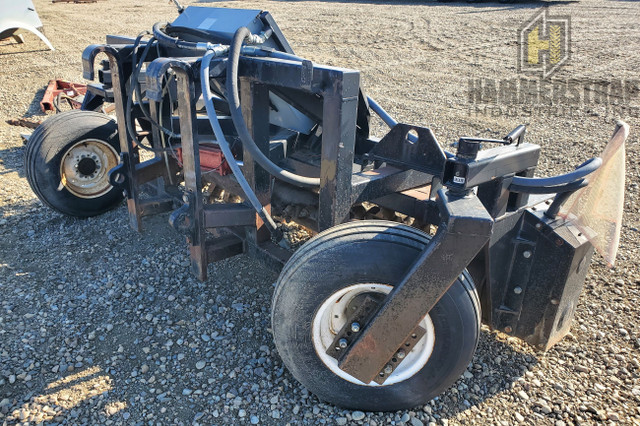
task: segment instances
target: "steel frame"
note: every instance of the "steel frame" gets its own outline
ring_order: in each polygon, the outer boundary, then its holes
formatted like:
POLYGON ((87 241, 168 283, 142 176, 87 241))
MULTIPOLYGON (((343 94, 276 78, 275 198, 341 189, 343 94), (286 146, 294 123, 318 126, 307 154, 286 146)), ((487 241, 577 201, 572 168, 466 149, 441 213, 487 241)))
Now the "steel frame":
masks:
MULTIPOLYGON (((481 294, 485 322, 545 349, 566 332, 587 269, 592 249, 586 239, 573 233, 570 224, 541 215, 550 196, 533 197, 508 191, 513 176, 532 176, 538 161, 539 146, 523 142, 523 128, 515 144, 478 152, 471 140, 461 141, 456 155, 448 158, 429 129, 403 124, 396 125, 381 141, 358 140, 356 126, 360 93, 360 76, 358 71, 273 58, 241 57, 239 71, 243 114, 256 143, 267 156, 270 151, 269 118, 269 91, 278 91, 295 100, 297 93, 321 98, 321 107, 309 106, 322 121, 322 147, 319 166, 303 165, 319 175, 317 231, 321 231, 348 220, 351 207, 356 203, 370 201, 438 226, 436 235, 384 301, 368 323, 348 340, 346 350, 336 354, 341 368, 366 383, 374 379, 382 383, 392 358, 423 318, 467 267, 481 294), (359 142, 370 148, 364 155, 357 155, 359 142), (547 248, 548 254, 533 255, 537 245, 547 248), (528 299, 523 298, 528 288, 539 291, 528 299), (544 261, 555 261, 554 269, 545 268, 544 261), (417 133, 417 141, 408 138, 411 130, 417 133)), ((161 97, 162 80, 169 68, 175 73, 183 164, 182 169, 185 190, 182 200, 176 200, 176 163, 166 170, 167 155, 158 154, 151 160, 140 163, 136 143, 129 137, 125 123, 126 82, 131 72, 122 65, 132 46, 93 45, 82 54, 86 78, 93 79, 93 62, 98 52, 107 54, 121 146, 121 164, 110 172, 112 184, 121 186, 126 193, 131 226, 139 232, 142 228, 141 216, 173 209, 171 225, 187 237, 193 273, 201 280, 206 280, 208 263, 246 251, 282 265, 291 253, 273 243, 266 228, 249 204, 204 204, 198 143, 214 139, 210 128, 198 116, 195 105, 199 93, 198 58, 157 58, 147 66, 146 85, 149 109, 154 112, 161 97), (153 184, 155 197, 150 201, 140 198, 142 184, 153 184)), ((252 160, 250 152, 244 149, 242 171, 263 205, 269 210, 273 192, 272 177, 252 160)), ((214 183, 233 193, 243 195, 232 176, 213 176, 214 183)), ((218 78, 227 59, 213 60, 210 78, 218 78)), ((152 145, 159 146, 158 130, 151 130, 152 145)))

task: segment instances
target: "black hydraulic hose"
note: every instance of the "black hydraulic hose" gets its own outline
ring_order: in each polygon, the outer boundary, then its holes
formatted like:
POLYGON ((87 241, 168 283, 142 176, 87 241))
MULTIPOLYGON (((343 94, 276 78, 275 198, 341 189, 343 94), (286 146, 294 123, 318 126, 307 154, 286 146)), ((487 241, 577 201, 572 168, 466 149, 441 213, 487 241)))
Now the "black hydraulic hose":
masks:
POLYGON ((553 201, 549 207, 544 213, 544 215, 552 219, 555 219, 561 207, 569 198, 574 192, 563 192, 565 193, 560 193, 555 196, 553 201))
POLYGON ((206 42, 193 42, 182 40, 178 38, 169 36, 162 28, 163 25, 167 25, 166 23, 158 22, 153 25, 153 34, 160 44, 167 47, 206 52, 213 44, 206 42))
POLYGON ((224 35, 216 32, 208 31, 187 27, 167 25, 163 32, 170 36, 177 33, 180 34, 187 34, 191 36, 197 37, 202 40, 207 42, 214 43, 223 43, 228 41, 228 39, 225 39, 224 35))
POLYGON ((565 184, 554 186, 523 186, 513 183, 509 186, 508 190, 512 192, 532 194, 557 194, 569 192, 573 192, 587 185, 588 183, 585 179, 581 179, 576 181, 565 184))
POLYGON ((239 59, 242 47, 245 40, 252 33, 245 27, 240 27, 235 34, 229 52, 229 58, 227 64, 227 73, 226 84, 231 117, 243 145, 250 153, 253 159, 268 172, 279 179, 296 186, 309 187, 316 187, 320 185, 320 179, 298 175, 283 169, 271 161, 258 147, 252 137, 248 129, 241 110, 238 86, 238 69, 239 59))
POLYGON ((125 124, 130 137, 142 147, 147 150, 155 152, 162 152, 167 150, 165 149, 150 148, 139 143, 137 137, 137 133, 133 126, 133 121, 131 117, 131 113, 133 101, 134 92, 138 100, 138 105, 145 118, 155 127, 164 133, 174 138, 180 138, 180 135, 173 132, 173 131, 162 126, 152 119, 144 107, 140 87, 138 83, 138 77, 147 55, 150 48, 156 39, 152 37, 147 43, 138 62, 135 53, 141 37, 139 37, 134 45, 134 50, 132 54, 132 66, 133 68, 130 81, 129 93, 127 99, 125 115, 125 124))
POLYGON ((513 177, 511 185, 509 189, 510 191, 512 186, 516 186, 524 188, 545 187, 555 187, 560 185, 564 185, 572 183, 596 171, 602 165, 602 159, 598 157, 594 157, 594 158, 587 160, 573 171, 566 174, 544 178, 529 178, 517 176, 513 177))
POLYGON ((262 205, 244 176, 232 153, 221 127, 216 113, 211 94, 209 78, 209 67, 212 59, 215 55, 214 51, 209 51, 203 56, 201 64, 201 86, 206 112, 218 145, 221 149, 228 164, 250 203, 269 228, 271 232, 277 232, 277 226, 268 212, 262 205))

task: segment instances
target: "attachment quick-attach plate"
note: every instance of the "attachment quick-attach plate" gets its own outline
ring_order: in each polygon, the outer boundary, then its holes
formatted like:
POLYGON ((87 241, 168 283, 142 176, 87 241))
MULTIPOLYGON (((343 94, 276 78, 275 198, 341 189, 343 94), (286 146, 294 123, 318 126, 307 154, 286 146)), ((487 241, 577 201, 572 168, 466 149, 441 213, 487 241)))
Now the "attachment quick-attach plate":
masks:
POLYGON ((446 155, 438 143, 431 129, 398 123, 387 133, 365 157, 368 160, 385 162, 398 167, 411 169, 437 176, 442 176, 446 159, 446 155))

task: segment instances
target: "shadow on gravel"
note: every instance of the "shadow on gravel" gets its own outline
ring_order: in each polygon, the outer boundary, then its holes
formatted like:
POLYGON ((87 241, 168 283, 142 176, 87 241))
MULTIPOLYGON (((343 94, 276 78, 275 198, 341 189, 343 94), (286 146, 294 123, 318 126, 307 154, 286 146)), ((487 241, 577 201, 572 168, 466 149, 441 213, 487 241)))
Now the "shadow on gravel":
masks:
MULTIPOLYGON (((24 146, 19 146, 15 147, 12 147, 0 150, 0 176, 15 172, 18 172, 19 178, 25 178, 23 163, 24 146)), ((24 131, 20 131, 23 133, 30 133, 31 129, 24 128, 24 131)), ((26 180, 24 183, 27 184, 26 180)))
POLYGON ((512 384, 522 377, 539 362, 533 351, 523 351, 517 339, 483 328, 478 347, 472 361, 472 365, 452 387, 434 400, 431 404, 433 412, 444 418, 452 418, 465 411, 472 410, 483 402, 512 388, 512 384))
MULTIPOLYGON (((147 234, 136 234, 128 229, 125 205, 100 217, 83 220, 68 218, 44 208, 38 201, 27 200, 6 206, 10 211, 0 229, 0 290, 8 299, 0 302, 9 334, 4 336, 8 352, 16 354, 26 350, 22 338, 29 338, 31 361, 41 363, 37 368, 24 367, 26 360, 0 360, 0 374, 34 375, 30 382, 18 377, 14 385, 0 386, 0 400, 9 400, 5 407, 17 422, 22 417, 36 421, 35 413, 47 415, 41 420, 83 423, 83 416, 92 411, 90 423, 142 418, 142 411, 169 407, 167 413, 184 412, 184 418, 198 417, 218 410, 222 416, 236 416, 228 409, 238 397, 245 398, 243 404, 254 404, 278 394, 282 401, 300 401, 303 389, 283 367, 269 332, 269 307, 275 274, 258 269, 262 266, 243 255, 210 266, 212 279, 200 284, 190 276, 183 240, 166 226, 166 214, 146 219, 147 234), (139 383, 138 378, 163 377, 164 366, 174 375, 163 384, 139 383), (211 397, 191 399, 190 391, 200 389, 211 392, 211 397), (45 330, 48 335, 25 334, 25 330, 45 330), (162 388, 162 394, 148 392, 150 388, 162 388), (134 400, 145 391, 144 399, 134 400), (261 393, 255 396, 254 384, 261 393), (197 366, 203 359, 205 367, 197 366)), ((479 410, 483 402, 510 390, 513 384, 538 363, 533 351, 509 337, 483 328, 473 363, 454 386, 427 405, 419 414, 426 424, 433 419, 447 419, 479 410)), ((343 409, 323 404, 311 396, 299 418, 316 405, 328 416, 340 416, 343 409)), ((256 409, 264 419, 271 411, 268 404, 256 409)), ((377 424, 385 424, 389 414, 374 414, 377 424)), ((293 406, 281 409, 289 416, 293 406)))

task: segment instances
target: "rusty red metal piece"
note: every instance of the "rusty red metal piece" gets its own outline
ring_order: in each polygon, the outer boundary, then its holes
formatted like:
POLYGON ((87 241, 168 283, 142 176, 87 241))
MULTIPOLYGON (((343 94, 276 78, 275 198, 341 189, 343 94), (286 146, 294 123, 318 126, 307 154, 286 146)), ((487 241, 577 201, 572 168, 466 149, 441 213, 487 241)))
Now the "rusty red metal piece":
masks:
MULTIPOLYGON (((199 145, 201 170, 207 172, 212 171, 222 176, 229 174, 231 171, 229 166, 222 152, 219 147, 213 144, 204 143, 199 145)), ((183 161, 182 156, 182 148, 177 148, 178 161, 182 164, 183 161)))
POLYGON ((57 79, 55 80, 50 80, 40 105, 43 112, 56 110, 54 100, 59 97, 68 101, 70 106, 75 109, 79 109, 83 101, 75 99, 85 95, 87 89, 85 84, 73 83, 57 79))

